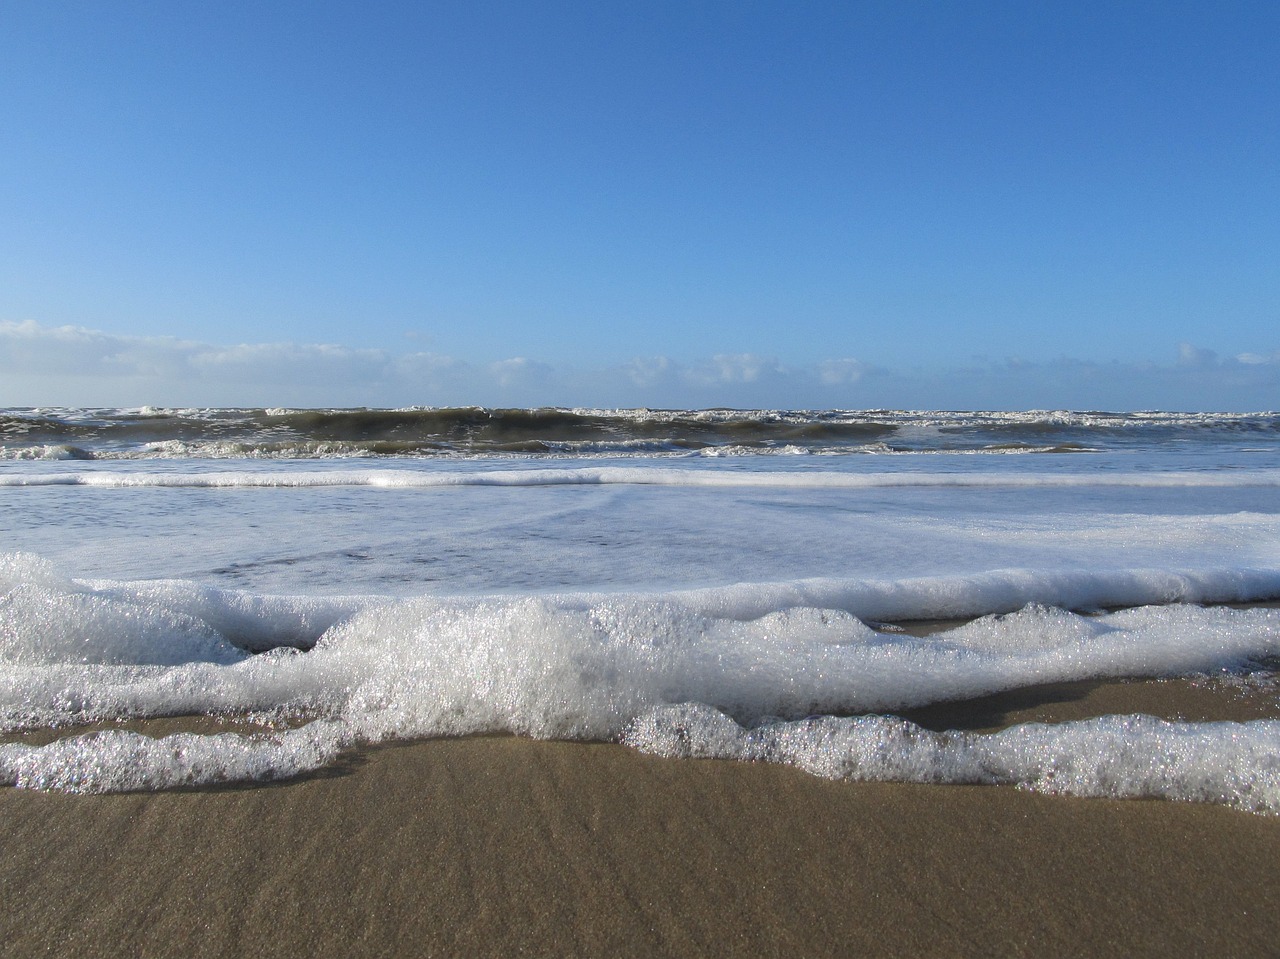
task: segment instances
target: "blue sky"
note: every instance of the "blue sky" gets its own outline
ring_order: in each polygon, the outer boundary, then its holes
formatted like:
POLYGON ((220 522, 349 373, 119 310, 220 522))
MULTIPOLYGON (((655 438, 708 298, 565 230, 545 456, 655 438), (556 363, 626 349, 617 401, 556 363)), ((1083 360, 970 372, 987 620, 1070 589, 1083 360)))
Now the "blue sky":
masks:
POLYGON ((1280 6, 1273 3, 488 3, 15 2, 4 7, 0 60, 0 404, 499 405, 897 407, 1280 408, 1280 6))

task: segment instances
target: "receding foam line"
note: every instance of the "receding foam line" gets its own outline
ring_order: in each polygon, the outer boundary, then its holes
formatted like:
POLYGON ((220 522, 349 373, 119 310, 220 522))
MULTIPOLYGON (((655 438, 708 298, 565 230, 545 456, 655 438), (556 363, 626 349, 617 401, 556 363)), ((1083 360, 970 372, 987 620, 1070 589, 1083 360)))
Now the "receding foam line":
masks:
POLYGON ((1113 487, 1162 488, 1223 488, 1280 487, 1280 470, 1254 470, 1225 473, 1185 471, 1075 474, 935 473, 725 472, 721 471, 607 467, 602 468, 448 472, 410 470, 279 472, 203 472, 169 473, 87 471, 0 476, 0 487, 80 486, 102 488, 311 488, 334 487, 417 488, 472 487, 528 487, 574 485, 628 485, 635 486, 846 489, 898 487, 1051 488, 1113 487))
MULTIPOLYGON (((1227 568, 1048 570, 1025 568, 998 569, 959 575, 877 579, 828 577, 769 583, 748 583, 651 594, 651 601, 669 600, 683 603, 700 614, 743 620, 758 618, 780 610, 799 608, 840 609, 868 621, 888 622, 939 619, 959 619, 1012 612, 1033 604, 1076 610, 1116 609, 1177 603, 1262 602, 1280 597, 1280 568, 1227 568)), ((601 602, 608 594, 583 594, 583 602, 601 602)))
POLYGON ((852 614, 955 610, 957 587, 990 607, 1024 601, 1030 594, 1076 602, 1174 590, 1226 598, 1280 585, 1280 570, 1087 572, 1047 578, 1033 571, 868 583, 828 580, 657 594, 421 597, 403 600, 274 598, 214 590, 181 581, 112 583, 71 580, 34 556, 0 555, 0 732, 165 715, 248 714, 311 721, 282 733, 151 738, 116 729, 39 746, 0 743, 0 784, 73 791, 118 791, 293 776, 322 765, 353 745, 398 739, 503 732, 541 737, 624 741, 651 752, 784 761, 833 778, 901 778, 911 781, 1004 782, 1097 795, 1150 795, 1213 801, 1269 811, 1280 809, 1280 723, 1174 725, 1130 718, 984 737, 927 733, 900 720, 836 716, 894 711, 1047 683, 1255 668, 1280 654, 1280 610, 1150 606, 1086 617, 1037 604, 928 637, 874 629, 852 614), (258 637, 319 635, 308 653, 282 649, 252 657, 227 640, 232 632, 258 637))
POLYGON ((959 732, 934 733, 892 716, 823 717, 746 729, 720 712, 700 704, 661 707, 637 719, 622 740, 640 751, 671 758, 716 758, 784 764, 831 780, 972 784, 1007 784, 1042 792, 1094 797, 1151 798, 1220 803, 1255 812, 1280 813, 1280 721, 1171 723, 1148 716, 1109 716, 1057 725, 1026 724, 988 735, 959 732))

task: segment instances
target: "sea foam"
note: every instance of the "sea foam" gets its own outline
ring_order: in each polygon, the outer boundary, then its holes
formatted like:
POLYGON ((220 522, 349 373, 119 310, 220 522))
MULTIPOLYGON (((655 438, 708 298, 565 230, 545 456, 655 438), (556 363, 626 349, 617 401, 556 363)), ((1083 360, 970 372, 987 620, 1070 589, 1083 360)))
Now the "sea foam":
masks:
POLYGON ((1090 797, 1151 798, 1217 803, 1255 812, 1280 813, 1280 721, 1173 723, 1146 716, 1109 716, 1054 725, 1024 724, 997 733, 933 732, 892 716, 822 717, 745 729, 720 712, 698 704, 659 708, 638 719, 627 731, 622 740, 640 751, 671 758, 709 758, 778 763, 830 780, 1013 785, 1040 792, 1090 797))
MULTIPOLYGON (((1171 675, 1245 666, 1280 655, 1280 611, 1175 605, 1085 616, 1037 605, 923 638, 873 628, 846 610, 787 604, 760 614, 734 590, 677 594, 514 596, 345 600, 347 614, 325 629, 308 652, 284 646, 263 655, 246 655, 198 613, 216 607, 216 594, 161 584, 95 586, 61 578, 45 565, 19 557, 8 560, 5 627, 0 695, 0 725, 9 731, 134 717, 193 714, 257 714, 304 724, 286 733, 150 739, 114 730, 37 747, 16 743, 0 746, 0 778, 17 785, 80 790, 156 788, 243 778, 286 777, 328 761, 344 747, 393 739, 503 732, 546 738, 619 739, 656 752, 673 748, 659 733, 668 718, 688 715, 693 754, 764 758, 784 754, 758 745, 765 736, 800 742, 822 728, 828 760, 887 729, 914 745, 886 767, 897 778, 972 782, 974 749, 991 742, 990 782, 1084 782, 1076 791, 1205 799, 1232 775, 1245 784, 1216 800, 1272 810, 1262 777, 1275 774, 1276 726, 1249 726, 1216 778, 1174 776, 1171 787, 1095 785, 1111 780, 1076 775, 1090 749, 1141 767, 1180 734, 1147 724, 1080 726, 1059 756, 1036 745, 1065 732, 934 739, 912 727, 830 718, 836 726, 777 725, 779 720, 892 711, 1039 684, 1092 678, 1171 675), (51 628, 32 611, 52 607, 60 617, 51 628), (1049 756, 1038 773, 1027 772, 1032 754, 1049 756)), ((240 622, 251 608, 287 621, 260 625, 258 636, 295 629, 306 600, 247 603, 241 598, 233 615, 221 610, 213 620, 240 622)), ((317 601, 317 622, 336 613, 332 601, 317 601)), ((1213 742, 1231 736, 1212 724, 1201 731, 1213 742)), ((793 763, 819 772, 815 757, 793 763)))
POLYGON ((856 472, 726 471, 635 466, 483 470, 466 472, 428 469, 224 471, 68 471, 52 473, 19 473, 0 475, 0 487, 80 486, 98 488, 304 488, 369 487, 395 489, 436 489, 454 487, 633 486, 699 487, 704 488, 849 490, 887 488, 992 488, 1049 489, 1120 488, 1150 489, 1205 488, 1280 488, 1280 469, 1256 469, 1221 472, 1164 471, 1087 474, 1060 473, 856 472))
POLYGON ((785 762, 832 777, 1004 783, 1091 795, 1155 795, 1275 811, 1275 724, 1174 724, 1125 716, 991 734, 934 733, 882 714, 1061 681, 1229 672, 1251 682, 1276 665, 1280 612, 1192 605, 1280 599, 1279 415, 1033 412, 537 410, 0 410, 0 532, 6 547, 41 554, 0 557, 0 733, 0 781, 33 788, 93 791, 164 788, 300 775, 368 742, 487 732, 624 742, 657 753, 785 762), (219 735, 147 737, 116 722, 192 714, 235 719, 219 735), (977 617, 964 627, 918 639, 890 624, 907 620, 977 617))

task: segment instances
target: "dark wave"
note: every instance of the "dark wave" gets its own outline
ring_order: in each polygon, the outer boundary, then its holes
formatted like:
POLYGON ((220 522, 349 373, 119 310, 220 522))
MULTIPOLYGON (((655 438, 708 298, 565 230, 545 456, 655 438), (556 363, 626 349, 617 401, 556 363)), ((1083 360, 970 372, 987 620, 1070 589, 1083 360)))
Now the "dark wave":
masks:
POLYGON ((1280 417, 1273 416, 1193 418, 1172 416, 1159 418, 1146 414, 1091 413, 1082 415, 1081 421, 1044 420, 962 423, 940 426, 939 432, 957 441, 996 446, 1001 444, 1093 448, 1100 444, 1110 448, 1146 444, 1202 440, 1210 436, 1218 440, 1255 438, 1260 441, 1273 443, 1280 439, 1280 417))
POLYGON ((827 414, 737 413, 728 411, 653 413, 646 411, 593 412, 558 409, 496 409, 468 408, 388 410, 370 409, 322 410, 223 410, 164 412, 99 411, 58 415, 48 412, 0 415, 0 440, 7 445, 75 444, 106 452, 162 443, 193 444, 220 443, 243 447, 244 453, 281 454, 319 444, 332 444, 370 455, 404 455, 449 452, 559 452, 587 446, 624 451, 639 444, 654 450, 684 451, 727 446, 767 447, 791 444, 844 444, 872 442, 896 431, 894 424, 822 419, 827 414))
POLYGON ((702 451, 759 452, 963 451, 984 452, 1068 452, 1197 441, 1280 444, 1280 415, 1077 412, 980 413, 890 411, 590 410, 459 408, 273 410, 269 409, 125 410, 28 409, 0 411, 0 447, 6 457, 81 458, 132 456, 176 456, 317 457, 348 456, 679 454, 702 451))

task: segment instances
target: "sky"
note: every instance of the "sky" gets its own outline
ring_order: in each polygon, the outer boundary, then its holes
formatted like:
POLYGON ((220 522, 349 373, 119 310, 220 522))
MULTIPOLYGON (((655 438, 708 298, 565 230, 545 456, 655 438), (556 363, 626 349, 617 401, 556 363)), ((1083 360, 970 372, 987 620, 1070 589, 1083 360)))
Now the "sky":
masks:
POLYGON ((0 405, 500 406, 1280 410, 1280 5, 1270 2, 674 2, 246 2, 7 0, 0 18, 0 405))

